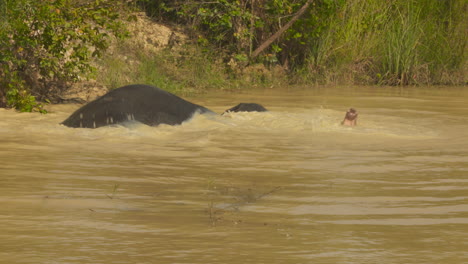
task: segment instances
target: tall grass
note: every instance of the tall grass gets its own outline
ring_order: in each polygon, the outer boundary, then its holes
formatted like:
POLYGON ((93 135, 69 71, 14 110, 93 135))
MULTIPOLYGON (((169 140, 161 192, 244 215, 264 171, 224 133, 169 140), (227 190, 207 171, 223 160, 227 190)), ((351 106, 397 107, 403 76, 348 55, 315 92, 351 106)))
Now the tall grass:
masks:
MULTIPOLYGON (((298 60, 300 66, 295 67, 288 75, 280 71, 267 71, 268 66, 256 65, 246 67, 229 63, 229 58, 237 58, 231 54, 216 54, 194 44, 171 50, 165 50, 155 53, 150 53, 126 43, 121 44, 115 54, 126 54, 107 56, 101 61, 103 71, 97 78, 108 87, 113 88, 130 83, 142 83, 151 84, 178 93, 190 93, 213 88, 222 89, 233 89, 257 86, 278 86, 287 82, 308 84, 312 83, 325 84, 382 84, 386 85, 441 84, 468 84, 466 58, 468 18, 468 2, 464 0, 340 0, 336 0, 336 7, 330 14, 317 16, 317 36, 311 36, 305 40, 307 55, 304 61, 298 60)), ((233 60, 236 64, 244 61, 233 60)))
POLYGON ((327 24, 326 30, 321 31, 320 41, 310 44, 310 53, 308 63, 297 72, 305 78, 321 82, 335 82, 361 84, 373 84, 377 83, 395 85, 418 84, 455 84, 466 83, 466 52, 468 20, 466 14, 468 6, 467 1, 449 0, 445 1, 435 0, 418 1, 414 0, 392 0, 388 1, 374 0, 347 0, 328 21, 320 21, 327 24))
POLYGON ((419 55, 420 51, 420 47, 423 43, 423 29, 420 23, 421 7, 408 1, 404 7, 395 7, 393 12, 388 12, 392 15, 384 29, 382 48, 381 62, 382 80, 390 84, 408 84, 416 66, 423 62, 419 55))

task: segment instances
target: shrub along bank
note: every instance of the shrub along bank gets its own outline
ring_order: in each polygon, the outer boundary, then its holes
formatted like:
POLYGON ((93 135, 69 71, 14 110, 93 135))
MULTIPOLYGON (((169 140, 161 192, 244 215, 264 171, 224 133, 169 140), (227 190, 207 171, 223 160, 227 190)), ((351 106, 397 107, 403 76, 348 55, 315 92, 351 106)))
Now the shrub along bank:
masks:
POLYGON ((90 77, 110 88, 130 83, 142 83, 153 84, 179 93, 211 88, 231 89, 252 86, 265 86, 295 84, 425 85, 442 84, 457 85, 466 83, 467 16, 468 2, 458 0, 392 0, 388 1, 370 0, 235 0, 196 1, 142 0, 135 1, 87 0, 74 1, 68 0, 34 1, 30 0, 0 0, 0 103, 26 111, 43 109, 35 100, 52 99, 68 88, 71 83, 90 77), (135 48, 131 33, 129 39, 117 41, 117 47, 107 54, 110 36, 124 37, 126 33, 124 25, 130 16, 128 11, 143 10, 156 22, 168 24, 185 32, 189 38, 182 43, 154 51, 135 48), (95 74, 97 65, 100 74, 95 74))
POLYGON ((224 61, 242 66, 247 63, 261 63, 267 66, 280 65, 287 71, 290 82, 400 85, 419 84, 466 84, 466 52, 468 20, 467 14, 468 2, 458 0, 391 0, 387 1, 375 0, 243 0, 191 1, 148 0, 139 1, 154 18, 161 21, 167 21, 190 26, 192 37, 202 46, 214 48, 218 54, 224 54, 224 61), (291 26, 287 23, 293 19, 297 19, 291 26))

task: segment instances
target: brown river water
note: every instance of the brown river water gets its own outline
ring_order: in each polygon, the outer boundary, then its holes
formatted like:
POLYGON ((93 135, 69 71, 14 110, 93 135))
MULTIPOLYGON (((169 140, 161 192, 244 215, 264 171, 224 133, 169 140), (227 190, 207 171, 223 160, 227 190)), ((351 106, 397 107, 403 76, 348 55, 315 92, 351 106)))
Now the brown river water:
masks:
POLYGON ((0 263, 396 263, 468 263, 468 89, 464 87, 387 89, 355 88, 321 88, 249 91, 238 93, 217 92, 185 98, 220 113, 240 102, 259 102, 271 111, 266 113, 238 113, 221 116, 198 115, 180 126, 149 127, 136 123, 96 129, 69 128, 59 125, 79 105, 52 105, 47 116, 0 109, 0 263), (357 107, 360 114, 357 128, 339 126, 347 107, 357 107))

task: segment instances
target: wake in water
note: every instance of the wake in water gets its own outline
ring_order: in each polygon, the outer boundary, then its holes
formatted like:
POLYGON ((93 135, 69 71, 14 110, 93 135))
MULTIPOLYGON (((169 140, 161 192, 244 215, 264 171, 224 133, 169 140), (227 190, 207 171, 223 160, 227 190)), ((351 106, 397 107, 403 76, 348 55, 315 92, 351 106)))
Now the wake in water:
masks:
MULTIPOLYGON (((277 112, 273 111, 264 113, 248 113, 242 112, 225 115, 230 120, 224 120, 218 117, 214 120, 228 126, 235 128, 240 128, 239 130, 275 131, 283 133, 293 133, 299 131, 304 131, 314 133, 325 133, 330 132, 348 134, 378 134, 384 136, 400 137, 423 138, 434 137, 438 134, 428 125, 416 125, 415 121, 389 115, 369 115, 365 113, 360 117, 357 127, 349 127, 341 125, 341 121, 343 117, 343 112, 330 109, 318 108, 320 109, 305 109, 294 112, 277 112)), ((194 123, 201 121, 196 119, 194 123)))
POLYGON ((362 113, 357 126, 349 127, 341 125, 344 112, 330 109, 316 108, 318 109, 303 109, 293 112, 230 112, 223 115, 210 115, 196 114, 189 120, 177 126, 172 126, 163 124, 156 127, 147 126, 136 121, 131 121, 118 125, 100 128, 95 130, 71 129, 60 126, 61 129, 73 130, 77 135, 96 137, 116 136, 139 137, 171 138, 181 134, 198 134, 202 136, 208 134, 217 133, 221 134, 232 133, 240 134, 245 133, 261 134, 265 135, 272 134, 336 133, 345 136, 350 134, 355 135, 377 135, 387 137, 398 137, 420 139, 436 137, 438 133, 430 125, 430 119, 427 125, 423 123, 400 117, 383 114, 372 114, 362 113))
POLYGON ((153 138, 162 141, 166 139, 176 139, 197 137, 202 138, 207 135, 240 134, 254 134, 266 137, 270 134, 279 134, 296 136, 312 135, 319 133, 330 133, 345 137, 347 135, 373 135, 387 137, 396 137, 416 139, 424 139, 437 137, 439 133, 435 128, 434 123, 439 121, 427 113, 418 113, 421 117, 416 121, 412 118, 393 115, 395 110, 387 109, 381 109, 375 114, 375 110, 361 109, 358 125, 354 127, 348 127, 340 124, 343 119, 344 111, 323 108, 305 109, 294 109, 290 112, 273 110, 268 112, 229 112, 222 115, 210 115, 196 114, 190 119, 177 126, 172 126, 163 124, 156 127, 147 126, 136 121, 131 121, 118 125, 103 127, 94 130, 69 128, 58 124, 63 117, 67 115, 69 110, 59 111, 64 106, 59 106, 58 112, 53 112, 46 116, 31 114, 18 113, 13 111, 0 111, 1 134, 17 133, 22 130, 26 133, 33 130, 37 134, 59 136, 68 136, 92 139, 111 139, 117 137, 122 137, 130 139, 147 138, 153 138), (424 119, 425 114, 430 117, 424 119))

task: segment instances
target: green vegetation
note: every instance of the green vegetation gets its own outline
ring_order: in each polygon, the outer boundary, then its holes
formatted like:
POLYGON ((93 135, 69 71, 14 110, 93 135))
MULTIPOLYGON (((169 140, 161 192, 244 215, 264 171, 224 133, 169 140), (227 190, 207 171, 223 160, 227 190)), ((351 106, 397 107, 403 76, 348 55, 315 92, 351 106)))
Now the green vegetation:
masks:
POLYGON ((162 20, 167 20, 193 25, 197 31, 199 44, 218 47, 217 52, 238 61, 243 58, 251 58, 251 62, 260 62, 266 65, 279 64, 289 71, 289 82, 312 83, 380 84, 393 85, 422 84, 466 84, 466 36, 468 3, 460 0, 428 0, 424 1, 404 0, 381 1, 375 0, 350 0, 294 1, 290 0, 260 1, 243 0, 235 1, 220 0, 203 2, 185 1, 174 2, 159 0, 146 5, 150 13, 162 20), (301 7, 312 2, 304 14, 284 34, 280 36, 256 58, 252 58, 252 52, 263 44, 265 40, 279 30, 301 7))
POLYGON ((37 111, 44 112, 42 105, 36 102, 37 97, 41 102, 52 98, 68 87, 68 83, 76 81, 93 72, 94 68, 91 64, 91 58, 100 56, 107 47, 107 37, 110 33, 121 37, 125 32, 121 30, 117 11, 120 5, 117 1, 88 1, 54 0, 43 1, 27 0, 0 0, 0 103, 9 107, 14 107, 22 111, 37 111))
POLYGON ((39 110, 43 107, 34 100, 52 99, 60 92, 68 88, 70 83, 90 76, 111 89, 129 83, 153 84, 178 93, 212 88, 225 89, 292 84, 428 85, 442 84, 466 85, 467 16, 468 2, 464 0, 388 0, 225 0, 203 1, 140 0, 128 1, 96 0, 52 0, 44 1, 22 0, 0 0, 0 102, 24 111, 39 110), (129 13, 136 9, 145 11, 153 20, 183 28, 189 39, 180 47, 168 47, 156 53, 134 48, 129 41, 119 41, 113 54, 105 54, 109 35, 124 36, 125 32, 121 19, 123 12, 129 13), (100 74, 94 75, 94 65, 99 65, 100 74), (126 59, 116 56, 115 52, 125 54, 126 59), (102 59, 92 60, 103 55, 102 59))
POLYGON ((181 93, 194 92, 193 88, 198 88, 221 87, 226 81, 224 78, 224 73, 221 67, 216 67, 215 59, 209 54, 198 51, 196 46, 185 47, 178 51, 165 49, 157 53, 149 53, 139 49, 135 49, 130 41, 124 41, 119 45, 117 53, 122 54, 126 54, 124 58, 116 56, 104 56, 99 63, 104 71, 97 78, 98 81, 105 84, 109 88, 116 88, 126 84, 141 83, 162 87, 166 90, 177 93, 181 93))
POLYGON ((120 54, 126 54, 123 56, 105 55, 98 63, 102 69, 97 77, 97 81, 112 89, 128 84, 141 83, 158 86, 174 93, 183 94, 198 93, 209 89, 232 90, 255 86, 269 87, 275 84, 279 85, 285 81, 285 75, 280 67, 268 69, 263 64, 257 64, 241 68, 238 63, 226 63, 217 54, 197 45, 188 44, 172 49, 166 48, 158 52, 152 53, 134 47, 134 43, 130 39, 119 44, 115 53, 120 54))

